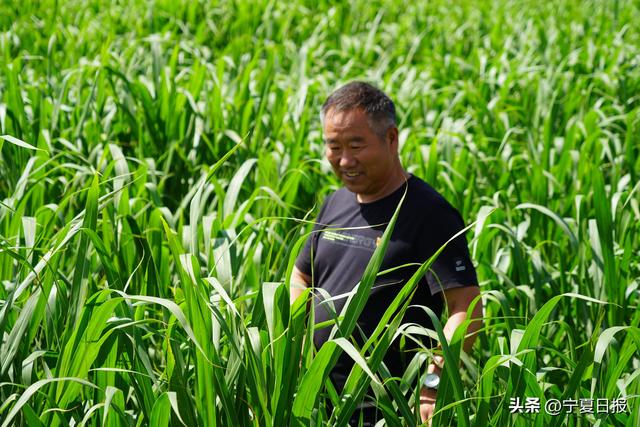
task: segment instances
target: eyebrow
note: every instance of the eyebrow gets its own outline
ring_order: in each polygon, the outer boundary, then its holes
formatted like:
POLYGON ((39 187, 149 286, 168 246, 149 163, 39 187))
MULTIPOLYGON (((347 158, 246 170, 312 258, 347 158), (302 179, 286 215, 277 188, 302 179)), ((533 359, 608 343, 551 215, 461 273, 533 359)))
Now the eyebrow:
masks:
MULTIPOLYGON (((364 142, 365 140, 365 138, 357 136, 351 138, 346 142, 350 143, 357 142, 364 142)), ((323 139, 323 140, 325 144, 338 143, 338 142, 332 139, 325 139, 327 138, 323 139)))

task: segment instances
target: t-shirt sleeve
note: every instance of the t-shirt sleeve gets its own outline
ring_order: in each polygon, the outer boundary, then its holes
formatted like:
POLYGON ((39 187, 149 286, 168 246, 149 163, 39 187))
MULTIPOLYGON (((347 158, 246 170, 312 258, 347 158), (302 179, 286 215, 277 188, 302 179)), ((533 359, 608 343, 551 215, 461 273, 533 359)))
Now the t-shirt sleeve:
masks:
POLYGON ((308 237, 301 251, 296 259, 295 265, 301 273, 311 276, 312 274, 312 260, 316 251, 317 247, 318 231, 323 228, 323 215, 329 202, 329 196, 324 202, 316 219, 312 232, 308 237))
MULTIPOLYGON (((432 295, 447 289, 466 286, 477 286, 478 282, 474 266, 471 260, 465 234, 461 234, 449 243, 434 261, 425 277, 432 295)), ((447 203, 435 211, 426 225, 427 236, 422 235, 425 240, 434 243, 429 252, 433 254, 452 237, 464 229, 464 222, 458 211, 447 203)))

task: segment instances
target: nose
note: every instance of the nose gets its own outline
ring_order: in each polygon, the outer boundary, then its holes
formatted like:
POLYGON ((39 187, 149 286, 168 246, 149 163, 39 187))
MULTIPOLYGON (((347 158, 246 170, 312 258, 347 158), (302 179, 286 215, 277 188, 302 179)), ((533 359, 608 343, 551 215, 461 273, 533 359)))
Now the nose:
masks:
POLYGON ((341 154, 341 157, 339 162, 339 166, 346 169, 350 168, 356 165, 357 162, 350 150, 343 150, 341 154))

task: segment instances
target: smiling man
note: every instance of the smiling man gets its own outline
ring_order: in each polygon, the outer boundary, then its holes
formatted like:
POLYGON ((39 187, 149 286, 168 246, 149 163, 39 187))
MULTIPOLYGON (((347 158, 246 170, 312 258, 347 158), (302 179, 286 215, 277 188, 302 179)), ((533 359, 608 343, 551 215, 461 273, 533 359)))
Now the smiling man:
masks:
MULTIPOLYGON (((345 294, 351 291, 361 278, 383 232, 406 189, 406 195, 380 270, 392 270, 377 277, 367 303, 359 319, 354 338, 361 345, 374 330, 383 314, 397 293, 422 263, 432 256, 441 246, 465 227, 460 214, 428 184, 403 170, 398 153, 398 131, 394 105, 390 98, 372 85, 361 82, 352 82, 336 90, 326 101, 321 110, 326 157, 345 187, 327 197, 320 211, 314 230, 298 258, 293 272, 291 293, 292 301, 303 291, 300 285, 316 287, 314 303, 317 323, 335 318, 346 302, 345 294), (332 297, 329 302, 322 295, 332 297)), ((447 305, 449 316, 444 328, 445 336, 450 339, 457 326, 465 320, 469 304, 479 293, 475 271, 469 256, 466 240, 463 235, 450 242, 421 281, 402 322, 433 328, 425 311, 418 306, 428 306, 439 316, 447 305)), ((430 363, 421 391, 421 419, 426 422, 433 413, 442 361, 437 358, 430 363)), ((401 377, 414 354, 395 340, 383 361, 393 376, 401 377)), ((338 391, 342 390, 353 363, 344 353, 330 375, 338 391)), ((381 415, 374 404, 365 402, 354 417, 353 423, 362 415, 366 425, 374 425, 381 415)), ((315 330, 314 341, 318 348, 329 339, 330 328, 315 330)), ((468 352, 481 321, 471 323, 464 347, 468 352)), ((481 319, 482 304, 477 304, 472 318, 481 319)), ((424 345, 429 347, 431 343, 425 340, 424 345)))

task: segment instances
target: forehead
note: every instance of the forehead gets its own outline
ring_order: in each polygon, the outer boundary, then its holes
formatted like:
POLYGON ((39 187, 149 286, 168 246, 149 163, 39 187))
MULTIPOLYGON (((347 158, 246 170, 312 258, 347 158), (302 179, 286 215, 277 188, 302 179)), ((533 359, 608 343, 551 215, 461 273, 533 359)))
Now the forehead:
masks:
POLYGON ((326 114, 324 118, 324 134, 350 132, 371 132, 371 130, 366 113, 360 109, 352 109, 341 111, 337 111, 330 109, 326 114))

